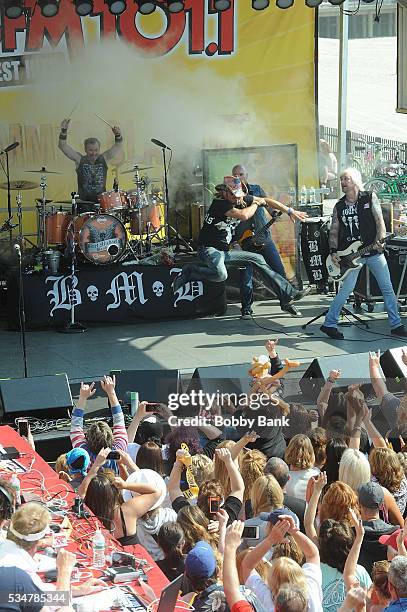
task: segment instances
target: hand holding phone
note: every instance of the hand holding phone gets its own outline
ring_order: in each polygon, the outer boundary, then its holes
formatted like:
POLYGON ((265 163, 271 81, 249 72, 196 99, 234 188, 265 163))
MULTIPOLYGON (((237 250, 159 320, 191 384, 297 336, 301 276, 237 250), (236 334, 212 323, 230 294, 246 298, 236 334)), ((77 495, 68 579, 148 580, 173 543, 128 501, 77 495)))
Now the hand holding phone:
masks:
POLYGON ((146 413, 152 413, 157 412, 160 406, 160 404, 158 403, 146 403, 145 409, 146 413))
POLYGON ((117 451, 110 451, 107 456, 106 459, 109 460, 116 460, 116 461, 120 459, 121 457, 120 453, 117 451))
POLYGON ((244 526, 242 534, 242 538, 257 539, 259 539, 260 535, 260 529, 258 525, 254 525, 252 526, 244 526))
POLYGON ((211 514, 215 514, 219 512, 220 508, 220 497, 209 497, 209 513, 211 514))

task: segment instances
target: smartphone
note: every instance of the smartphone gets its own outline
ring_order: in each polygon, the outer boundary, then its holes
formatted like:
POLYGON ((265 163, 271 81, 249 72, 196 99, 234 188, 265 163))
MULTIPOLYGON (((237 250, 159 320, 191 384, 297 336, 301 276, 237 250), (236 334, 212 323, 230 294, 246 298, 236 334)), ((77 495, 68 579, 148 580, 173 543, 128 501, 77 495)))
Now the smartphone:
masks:
POLYGON ((258 525, 256 526, 245 526, 243 530, 242 537, 245 538, 255 539, 259 539, 260 533, 260 529, 258 525))
POLYGON ((151 413, 156 412, 160 405, 159 403, 149 403, 146 405, 146 409, 145 409, 147 413, 151 413))
POLYGON ((130 406, 131 416, 133 417, 136 413, 138 409, 139 403, 139 396, 138 392, 130 392, 130 406))
POLYGON ((210 497, 209 500, 209 512, 212 514, 216 514, 220 509, 220 497, 210 497))
POLYGON ((107 456, 107 460, 119 460, 120 458, 121 457, 119 452, 117 451, 110 451, 107 456))
POLYGON ((19 419, 17 423, 19 435, 22 437, 28 437, 29 432, 28 421, 27 419, 19 419))

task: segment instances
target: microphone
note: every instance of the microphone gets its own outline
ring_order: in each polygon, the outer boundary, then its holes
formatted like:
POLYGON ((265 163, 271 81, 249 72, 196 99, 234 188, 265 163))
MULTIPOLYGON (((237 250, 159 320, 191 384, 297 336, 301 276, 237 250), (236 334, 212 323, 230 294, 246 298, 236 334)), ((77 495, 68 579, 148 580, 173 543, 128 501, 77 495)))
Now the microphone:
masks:
POLYGON ((19 244, 14 244, 14 248, 17 253, 19 258, 21 258, 21 249, 19 244))
POLYGON ((167 146, 162 142, 152 137, 151 142, 154 144, 164 149, 171 150, 172 150, 171 148, 167 146))
POLYGON ((15 142, 9 145, 4 149, 0 151, 0 154, 8 153, 10 151, 16 148, 20 145, 20 142, 16 141, 15 142))

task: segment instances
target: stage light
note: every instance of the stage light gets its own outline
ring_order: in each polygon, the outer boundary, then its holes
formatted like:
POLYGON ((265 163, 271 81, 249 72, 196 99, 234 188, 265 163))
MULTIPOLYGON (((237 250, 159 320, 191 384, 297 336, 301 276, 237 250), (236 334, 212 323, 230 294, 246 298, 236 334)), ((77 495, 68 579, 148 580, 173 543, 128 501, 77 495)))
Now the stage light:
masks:
POLYGON ((231 4, 230 0, 214 0, 214 9, 220 12, 229 9, 231 4))
POLYGON ((146 15, 150 14, 154 12, 156 8, 156 3, 148 0, 140 0, 138 3, 138 11, 142 14, 146 15))
POLYGON ((22 0, 9 0, 4 5, 5 9, 5 13, 8 18, 13 19, 18 18, 22 15, 23 11, 22 0))
POLYGON ((126 1, 124 0, 105 0, 105 1, 109 8, 110 13, 114 15, 118 15, 122 14, 125 11, 126 7, 126 1))
POLYGON ((180 0, 167 0, 168 8, 169 12, 174 13, 178 13, 183 11, 184 9, 184 2, 180 0))
POLYGON ((269 0, 252 0, 252 8, 256 10, 262 10, 268 7, 270 3, 269 0))
POLYGON ((289 8, 294 5, 294 0, 276 0, 276 5, 278 8, 285 9, 289 8))
POLYGON ((75 9, 77 14, 80 16, 86 16, 90 14, 93 10, 93 0, 74 0, 75 9))
POLYGON ((51 17, 55 16, 58 12, 59 9, 58 0, 37 0, 37 4, 41 9, 41 14, 45 17, 51 17))
POLYGON ((306 7, 307 6, 311 8, 315 8, 319 6, 322 2, 324 0, 305 0, 306 7))

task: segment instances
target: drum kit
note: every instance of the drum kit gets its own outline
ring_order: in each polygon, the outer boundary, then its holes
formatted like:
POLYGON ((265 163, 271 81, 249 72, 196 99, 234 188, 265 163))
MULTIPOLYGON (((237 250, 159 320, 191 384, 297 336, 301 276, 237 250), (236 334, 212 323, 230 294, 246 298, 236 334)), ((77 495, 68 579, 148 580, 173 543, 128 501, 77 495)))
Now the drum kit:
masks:
MULTIPOLYGON (((101 193, 98 197, 98 203, 79 201, 77 194, 73 194, 70 200, 55 202, 46 198, 47 182, 47 174, 61 174, 43 167, 39 170, 29 170, 29 172, 41 174, 40 183, 22 180, 17 180, 10 183, 11 190, 17 191, 17 201, 19 205, 19 243, 24 237, 22 233, 21 204, 23 191, 41 188, 43 197, 36 199, 37 221, 37 246, 44 260, 47 254, 59 252, 69 253, 75 250, 75 256, 97 265, 105 265, 121 261, 130 257, 137 259, 150 253, 152 242, 161 246, 165 239, 164 206, 159 187, 152 186, 160 181, 151 180, 147 175, 141 175, 141 171, 150 170, 150 166, 141 167, 136 165, 122 174, 132 173, 135 188, 128 190, 119 189, 116 178, 112 190, 101 193), (90 212, 79 212, 87 207, 90 212), (68 209, 63 205, 70 205, 68 209)), ((7 189, 7 183, 1 183, 0 189, 7 189)))

